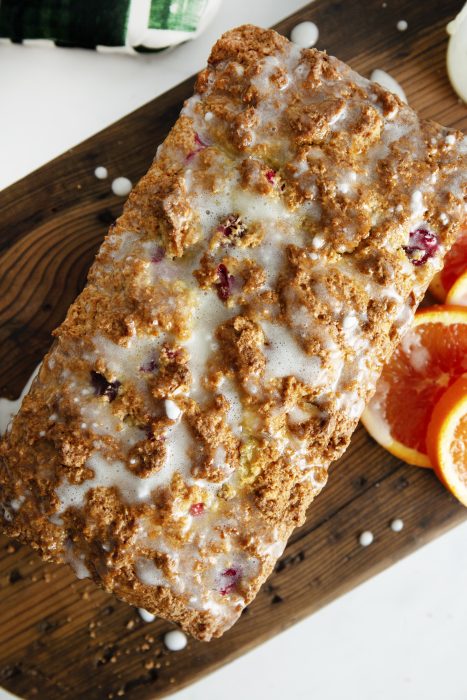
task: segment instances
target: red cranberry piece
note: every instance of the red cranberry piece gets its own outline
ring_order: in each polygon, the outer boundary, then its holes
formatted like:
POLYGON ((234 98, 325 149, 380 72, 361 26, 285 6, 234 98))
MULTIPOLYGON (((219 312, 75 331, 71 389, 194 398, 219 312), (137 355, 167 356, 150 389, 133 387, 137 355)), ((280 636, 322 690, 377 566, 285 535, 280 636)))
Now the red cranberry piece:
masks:
POLYGON ((269 169, 266 173, 266 177, 269 183, 274 184, 275 181, 276 171, 269 169))
POLYGON ((218 265, 217 272, 219 280, 216 284, 217 293, 219 298, 223 301, 227 300, 231 294, 232 290, 232 285, 234 281, 234 277, 228 273, 228 271, 225 265, 222 263, 218 265))
POLYGON ((204 503, 201 502, 199 503, 192 504, 189 510, 190 515, 194 516, 198 516, 203 514, 205 508, 204 503))
POLYGON ((187 163, 190 160, 201 151, 205 149, 208 145, 207 143, 203 142, 199 135, 196 132, 194 137, 195 143, 195 149, 188 154, 186 158, 187 163))
POLYGON ((218 226, 218 231, 222 232, 225 236, 231 240, 238 238, 242 238, 245 233, 247 229, 245 224, 241 220, 239 216, 234 214, 230 214, 225 221, 218 226))
POLYGON ((240 571, 234 568, 230 568, 222 572, 221 576, 225 578, 230 579, 219 591, 221 595, 226 595, 234 590, 241 576, 240 571))
POLYGON ((195 142, 200 148, 200 150, 205 148, 209 145, 207 143, 203 142, 198 133, 195 133, 195 142))
POLYGON ((433 257, 438 248, 438 240, 435 234, 425 229, 421 228, 409 233, 409 242, 407 246, 403 246, 403 248, 413 265, 418 266, 425 264, 429 258, 433 257))
POLYGON ((155 251, 151 257, 151 262, 156 263, 158 263, 162 261, 162 260, 165 256, 165 252, 163 248, 159 246, 157 246, 155 250, 155 251))
POLYGON ((97 396, 106 396, 111 403, 116 397, 121 383, 117 379, 113 382, 109 382, 103 375, 95 371, 91 371, 91 381, 97 396))
POLYGON ((157 370, 159 366, 157 361, 155 359, 151 359, 151 360, 144 364, 140 367, 140 371, 147 372, 153 372, 157 370))
POLYGON ((179 348, 170 348, 166 347, 165 349, 165 353, 168 360, 173 361, 177 361, 177 359, 180 355, 181 349, 179 348))

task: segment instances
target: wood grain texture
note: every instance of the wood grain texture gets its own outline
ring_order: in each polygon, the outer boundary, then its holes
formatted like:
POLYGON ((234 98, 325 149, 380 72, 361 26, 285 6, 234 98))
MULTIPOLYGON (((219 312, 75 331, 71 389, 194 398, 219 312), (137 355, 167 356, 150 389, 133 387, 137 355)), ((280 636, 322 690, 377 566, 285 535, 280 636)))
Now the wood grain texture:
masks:
MULTIPOLYGON (((294 534, 273 575, 233 629, 222 638, 206 644, 191 640, 185 650, 176 654, 165 651, 161 639, 171 625, 160 620, 145 625, 134 610, 86 581, 77 581, 67 568, 44 564, 29 549, 0 538, 0 683, 21 697, 54 700, 92 700, 123 697, 139 700, 162 697, 206 674, 287 627, 462 520, 467 514, 428 471, 407 467, 381 449, 360 428, 345 456, 333 467, 329 485, 310 510, 306 523, 294 534), (358 534, 367 527, 375 533, 375 543, 365 550, 358 545, 358 534), (403 518, 406 526, 401 533, 393 533, 387 525, 395 516, 403 518)), ((123 201, 110 193, 110 180, 123 174, 135 181, 145 172, 157 147, 178 115, 183 100, 192 93, 192 78, 0 193, 0 395, 14 398, 50 344, 50 332, 63 318, 70 303, 84 285, 87 270, 110 222, 120 213, 123 201), (110 174, 109 180, 99 181, 92 174, 96 165, 106 165, 110 174)), ((327 49, 367 76, 375 67, 387 70, 402 83, 410 102, 422 115, 467 130, 467 111, 454 95, 445 76, 446 22, 460 10, 461 0, 429 1, 420 4, 393 0, 384 9, 380 0, 363 3, 333 0, 319 0, 276 26, 286 36, 298 21, 315 20, 321 32, 318 47, 327 49), (404 34, 397 31, 396 22, 406 18, 409 28, 404 34)))

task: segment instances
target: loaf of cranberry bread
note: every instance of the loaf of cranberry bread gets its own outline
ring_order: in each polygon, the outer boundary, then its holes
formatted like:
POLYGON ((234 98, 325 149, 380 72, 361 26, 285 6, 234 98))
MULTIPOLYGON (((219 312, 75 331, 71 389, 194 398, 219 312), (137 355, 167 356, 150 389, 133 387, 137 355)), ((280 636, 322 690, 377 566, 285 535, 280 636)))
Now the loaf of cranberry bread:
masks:
POLYGON ((39 550, 46 559, 69 563, 79 576, 88 576, 125 601, 176 622, 200 640, 220 635, 234 623, 271 571, 293 528, 303 522, 308 505, 325 485, 329 464, 344 452, 383 365, 404 332, 430 280, 455 237, 466 210, 467 140, 462 134, 419 119, 410 107, 378 85, 367 81, 338 60, 316 50, 301 50, 273 31, 246 25, 225 34, 214 46, 206 69, 199 74, 195 91, 101 247, 84 290, 71 307, 31 389, 2 444, 0 475, 3 530, 39 550))

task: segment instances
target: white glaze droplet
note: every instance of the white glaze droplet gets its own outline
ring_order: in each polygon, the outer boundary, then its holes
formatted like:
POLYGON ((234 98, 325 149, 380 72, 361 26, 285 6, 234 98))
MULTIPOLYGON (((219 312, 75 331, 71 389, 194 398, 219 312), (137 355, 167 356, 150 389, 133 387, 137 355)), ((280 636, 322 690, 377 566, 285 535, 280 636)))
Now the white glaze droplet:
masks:
POLYGON ((318 40, 319 32, 317 25, 310 21, 305 21, 297 25, 292 29, 290 37, 293 43, 302 48, 309 48, 315 45, 318 40))
POLYGON ((407 30, 408 26, 408 24, 406 20, 399 20, 396 26, 398 30, 402 32, 407 30))
POLYGON ((128 178, 124 177, 119 177, 114 179, 111 186, 112 190, 115 195, 123 197, 128 195, 132 188, 132 183, 128 178))
POLYGON ((411 213, 414 219, 421 219, 428 208, 424 204, 424 200, 422 191, 415 189, 411 196, 411 213))
POLYGON ((374 536, 372 532, 370 531, 365 531, 360 534, 359 538, 359 542, 362 547, 366 547, 372 544, 374 540, 374 536))
POLYGON ((143 621, 148 623, 153 622, 156 616, 148 611, 142 608, 138 608, 138 612, 143 621))
POLYGON ((404 525, 403 519, 397 518, 390 523, 391 530, 394 532, 399 532, 403 529, 404 525))
POLYGON ((171 630, 164 635, 164 644, 168 650, 173 651, 179 651, 185 648, 187 644, 187 637, 182 631, 178 630, 171 630))
POLYGON ((94 173, 95 177, 99 179, 106 179, 108 176, 108 169, 102 166, 99 166, 95 168, 94 173))
POLYGON ((174 401, 169 399, 164 400, 164 405, 167 417, 171 420, 177 420, 181 414, 182 411, 180 409, 174 401))
POLYGON ((71 567, 74 571, 77 578, 82 579, 92 577, 86 565, 84 560, 85 558, 84 553, 81 552, 75 553, 72 543, 68 542, 66 545, 66 560, 71 567))
POLYGON ((386 72, 380 69, 376 69, 371 73, 370 80, 376 82, 384 88, 397 95, 400 99, 406 103, 408 102, 407 98, 403 89, 397 81, 390 75, 386 72))
POLYGON ((449 222, 449 217, 443 212, 442 212, 439 217, 441 222, 443 225, 447 225, 449 222))
POLYGON ((354 328, 358 325, 358 321, 355 315, 349 314, 348 315, 344 317, 342 321, 342 325, 345 330, 349 330, 354 328))
POLYGON ((325 241, 324 237, 316 234, 312 240, 312 244, 313 248, 317 249, 321 249, 324 245, 325 241))

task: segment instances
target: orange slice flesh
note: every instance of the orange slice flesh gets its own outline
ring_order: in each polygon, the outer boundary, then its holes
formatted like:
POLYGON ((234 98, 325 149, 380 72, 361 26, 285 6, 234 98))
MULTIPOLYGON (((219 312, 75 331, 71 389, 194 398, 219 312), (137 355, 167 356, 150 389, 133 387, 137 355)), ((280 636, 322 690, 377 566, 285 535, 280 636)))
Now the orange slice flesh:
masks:
POLYGON ((374 395, 363 413, 362 422, 372 437, 390 452, 404 461, 415 466, 430 467, 431 463, 427 453, 426 435, 433 408, 447 388, 460 376, 467 371, 467 307, 438 306, 425 309, 417 313, 412 326, 406 334, 390 360, 383 370, 374 395))
POLYGON ((467 269, 454 283, 451 287, 447 295, 446 300, 446 304, 452 305, 456 305, 467 306, 467 269))
POLYGON ((463 505, 467 506, 467 374, 457 380, 443 395, 434 408, 427 432, 427 449, 435 471, 440 479, 451 492, 463 505))
POLYGON ((430 285, 430 290, 439 301, 444 302, 447 294, 456 281, 467 269, 467 227, 461 233, 452 247, 445 257, 444 266, 442 270, 435 275, 430 285))

